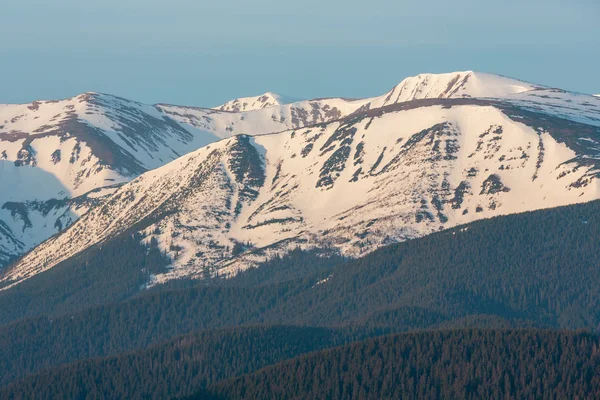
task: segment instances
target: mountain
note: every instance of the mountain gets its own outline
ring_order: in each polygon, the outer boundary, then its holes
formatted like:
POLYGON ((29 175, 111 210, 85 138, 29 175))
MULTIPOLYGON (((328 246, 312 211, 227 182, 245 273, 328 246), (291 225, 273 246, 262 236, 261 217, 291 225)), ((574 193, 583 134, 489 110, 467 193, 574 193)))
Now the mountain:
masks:
POLYGON ((331 120, 354 111, 356 107, 341 99, 309 101, 278 108, 235 113, 205 108, 184 107, 161 104, 152 106, 105 94, 86 93, 69 99, 57 101, 37 101, 29 104, 11 105, 0 105, 0 186, 11 189, 0 192, 0 266, 65 228, 87 211, 91 202, 114 190, 114 186, 127 182, 144 172, 161 166, 181 156, 217 140, 240 133, 259 134, 273 132, 331 120))
MULTIPOLYGON (((108 195, 62 233, 46 241, 7 270, 1 280, 8 287, 48 269, 77 254, 127 232, 139 234, 143 243, 154 243, 172 259, 168 272, 152 275, 149 285, 183 277, 231 275, 295 248, 322 249, 354 258, 387 244, 418 237, 483 218, 588 201, 600 198, 597 178, 600 149, 600 104, 594 97, 534 85, 494 75, 466 72, 408 78, 382 97, 360 100, 325 99, 271 107, 244 113, 221 112, 251 126, 269 113, 280 127, 291 122, 295 128, 265 135, 237 135, 200 148, 166 165, 143 174, 108 195), (311 107, 319 111, 298 121, 299 110, 311 107)), ((178 123, 206 129, 199 121, 205 110, 160 105, 156 108, 178 123)), ((258 131, 270 130, 264 124, 258 131)))

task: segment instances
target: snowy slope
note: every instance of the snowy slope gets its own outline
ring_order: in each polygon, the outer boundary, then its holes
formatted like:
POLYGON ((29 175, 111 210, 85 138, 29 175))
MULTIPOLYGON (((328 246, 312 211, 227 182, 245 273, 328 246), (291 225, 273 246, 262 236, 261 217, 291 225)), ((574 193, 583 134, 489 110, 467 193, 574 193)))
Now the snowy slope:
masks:
POLYGON ((161 166, 187 153, 220 139, 242 132, 253 134, 268 133, 335 119, 355 110, 342 100, 331 100, 340 104, 342 111, 324 101, 303 102, 281 110, 239 113, 164 105, 151 106, 109 95, 94 93, 86 93, 76 97, 59 101, 45 101, 16 105, 0 105, 0 187, 11 189, 0 191, 0 267, 59 231, 78 218, 88 208, 81 206, 89 202, 70 202, 74 198, 84 198, 87 192, 129 181, 144 172, 161 166))
MULTIPOLYGON (((344 120, 350 116, 358 116, 384 108, 410 104, 412 108, 426 107, 432 101, 465 101, 471 99, 481 99, 502 104, 506 113, 509 107, 534 113, 539 121, 543 114, 589 126, 600 126, 600 99, 592 96, 562 91, 495 75, 466 71, 446 74, 424 74, 405 79, 386 94, 372 98, 354 100, 338 98, 308 100, 290 103, 289 99, 270 93, 261 96, 234 100, 214 109, 160 104, 152 106, 104 94, 88 93, 61 101, 49 101, 20 105, 0 105, 0 187, 11 189, 0 191, 0 267, 68 226, 86 212, 91 203, 86 194, 110 186, 123 184, 145 172, 154 169, 217 140, 240 134, 256 135, 304 128, 321 129, 320 124, 344 120)), ((569 143, 576 152, 582 149, 583 144, 569 139, 569 143)), ((93 193, 99 203, 103 197, 93 193)), ((590 141, 586 147, 594 147, 590 141)))
POLYGON ((173 260, 170 272, 155 277, 154 283, 184 276, 198 276, 207 272, 229 274, 296 247, 336 249, 346 256, 358 256, 383 245, 425 235, 436 231, 483 218, 592 200, 600 197, 597 179, 600 155, 600 127, 550 116, 506 101, 460 98, 417 100, 364 111, 345 118, 316 126, 254 137, 241 135, 209 145, 123 185, 100 206, 94 207, 63 233, 45 242, 25 257, 3 277, 4 284, 14 284, 49 268, 97 243, 107 240, 135 225, 148 242, 154 237, 173 260), (233 254, 236 244, 245 246, 242 254, 233 254))
POLYGON ((187 128, 164 116, 157 108, 112 96, 95 93, 87 93, 60 101, 38 101, 28 104, 0 105, 0 185, 4 190, 0 191, 0 267, 14 257, 23 253, 67 226, 87 210, 88 201, 86 194, 106 187, 126 182, 146 171, 160 166, 219 138, 218 133, 187 128))

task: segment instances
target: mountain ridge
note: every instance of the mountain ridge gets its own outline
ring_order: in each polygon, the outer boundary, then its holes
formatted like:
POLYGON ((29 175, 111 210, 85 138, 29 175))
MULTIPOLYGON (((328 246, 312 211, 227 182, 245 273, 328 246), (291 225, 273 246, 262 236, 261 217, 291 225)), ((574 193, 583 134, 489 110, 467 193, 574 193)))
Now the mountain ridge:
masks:
MULTIPOLYGON (((17 281, 40 271, 40 265, 51 266, 88 247, 138 224, 145 241, 156 240, 173 261, 172 271, 157 280, 202 274, 205 267, 226 275, 297 247, 337 249, 347 256, 358 256, 385 244, 421 236, 438 230, 485 217, 588 201, 597 198, 596 163, 584 153, 578 153, 566 146, 552 129, 545 131, 546 117, 523 127, 521 122, 528 114, 518 115, 516 110, 500 110, 489 103, 459 99, 455 105, 445 103, 406 109, 326 124, 317 130, 313 128, 252 137, 241 135, 212 144, 163 167, 145 174, 117 190, 103 205, 92 210, 63 234, 39 247, 3 278, 5 282, 17 281), (237 244, 249 243, 243 254, 232 254, 237 244), (394 135, 385 127, 391 125, 405 127, 394 135), (343 196, 354 191, 354 197, 343 196)), ((595 152, 598 129, 592 131, 589 146, 580 151, 595 152)))
MULTIPOLYGON (((112 179, 96 185, 101 188, 109 184, 115 188, 104 190, 105 194, 96 203, 112 198, 122 184, 149 170, 150 175, 158 173, 153 168, 189 152, 185 148, 193 150, 203 140, 212 143, 220 137, 226 138, 237 134, 239 138, 230 143, 232 148, 219 150, 221 155, 228 153, 228 162, 245 164, 249 162, 242 154, 230 158, 231 152, 254 151, 254 172, 264 177, 246 188, 246 172, 234 177, 227 168, 222 169, 221 184, 227 186, 234 181, 233 197, 226 196, 221 199, 239 208, 226 211, 236 220, 245 206, 257 200, 262 189, 264 193, 261 201, 267 205, 270 196, 297 196, 291 192, 265 190, 267 177, 272 181, 271 186, 280 178, 296 180, 304 172, 296 171, 285 176, 284 165, 305 164, 302 160, 311 159, 318 164, 304 165, 307 169, 321 168, 310 173, 320 176, 310 190, 319 189, 318 196, 327 202, 340 175, 346 175, 351 168, 354 173, 343 178, 358 187, 369 175, 374 183, 412 150, 417 151, 407 163, 414 166, 422 156, 432 168, 437 169, 440 163, 450 164, 462 146, 478 143, 473 150, 477 150, 488 165, 495 153, 510 149, 520 155, 497 154, 493 169, 500 168, 497 174, 487 173, 487 188, 482 188, 483 183, 459 185, 463 182, 469 182, 469 175, 477 172, 463 172, 463 180, 454 174, 454 183, 443 180, 427 191, 423 211, 415 214, 415 219, 425 225, 440 224, 444 226, 448 217, 442 209, 458 206, 465 193, 484 195, 491 190, 500 192, 487 194, 499 196, 510 191, 515 184, 505 185, 500 177, 505 169, 522 157, 521 162, 530 164, 532 181, 539 178, 539 169, 550 151, 563 145, 572 150, 559 157, 562 161, 556 167, 561 180, 568 175, 578 177, 567 184, 567 192, 592 185, 596 158, 600 148, 597 135, 600 122, 600 104, 592 104, 592 96, 579 95, 499 76, 466 71, 447 74, 425 74, 406 79, 382 96, 360 100, 330 99, 309 100, 243 112, 221 111, 210 109, 159 104, 150 106, 109 95, 103 95, 91 92, 71 98, 84 102, 82 121, 72 121, 72 114, 66 113, 70 125, 58 131, 59 143, 70 143, 72 129, 93 128, 90 132, 103 140, 104 146, 114 150, 111 154, 127 151, 130 156, 114 158, 118 163, 95 161, 101 173, 110 173, 112 179), (265 156, 264 151, 248 143, 267 140, 275 143, 282 138, 287 145, 301 146, 292 151, 288 148, 272 148, 269 153, 282 152, 280 161, 271 158, 267 164, 259 166, 257 160, 265 156), (502 144, 501 134, 495 133, 494 129, 505 129, 505 123, 527 133, 528 140, 515 147, 510 143, 502 144), (472 123, 460 116, 461 112, 472 114, 471 119, 491 118, 473 138, 470 144, 461 139, 463 127, 472 123), (373 122, 369 136, 379 144, 368 151, 368 167, 363 165, 365 144, 357 138, 357 129, 365 136, 373 122), (428 126, 416 124, 398 115, 410 115, 423 121, 430 121, 428 126), (400 136, 387 132, 399 123, 404 127, 400 136), (381 142, 372 132, 374 128, 390 140, 381 142), (113 105, 116 111, 106 111, 109 119, 97 110, 113 105), (393 142, 406 140, 417 134, 409 145, 393 142), (567 171, 564 166, 571 162, 576 168, 567 171), (175 140, 166 140, 164 132, 170 134, 175 140), (294 139, 295 134, 303 136, 302 140, 294 139), (529 163, 530 157, 536 158, 536 163, 529 163), (241 143, 249 137, 256 137, 247 142, 241 143), (440 149, 438 145, 444 143, 446 148, 440 149), (378 172, 377 167, 388 169, 378 172), (436 191, 440 191, 437 197, 432 194, 436 191), (112 128, 107 131, 97 127, 112 128), (280 139, 268 139, 279 135, 280 139), (318 148, 320 155, 314 158, 318 148), (113 104, 122 105, 121 110, 113 104), (241 150, 233 149, 237 144, 241 150), (427 116, 430 111, 435 117, 427 116), (242 132, 251 136, 238 135, 242 132)), ((41 241, 65 228, 87 212, 88 207, 79 206, 74 212, 71 206, 64 206, 64 200, 83 193, 58 187, 46 200, 24 195, 19 198, 1 198, 0 221, 4 221, 4 229, 0 231, 0 257, 3 251, 6 259, 25 252, 41 241), (50 213, 35 211, 49 207, 36 205, 40 199, 63 205, 50 213), (41 225, 53 227, 41 236, 31 237, 31 232, 41 225), (56 215, 62 216, 63 222, 57 223, 56 215), (58 196, 62 203, 54 201, 58 196)), ((265 214, 263 220, 257 219, 268 207, 255 211, 254 222, 241 226, 229 221, 229 225, 234 227, 234 240, 216 240, 214 244, 230 249, 247 241, 253 244, 245 250, 242 258, 252 258, 256 252, 263 252, 257 259, 264 259, 264 254, 272 254, 272 246, 279 241, 283 248, 317 241, 317 232, 321 229, 305 231, 307 215, 301 210, 306 206, 290 204, 287 200, 279 200, 281 209, 265 214), (276 225, 285 226, 285 234, 276 241, 247 237, 246 233, 250 228, 259 230, 276 225), (310 238, 302 237, 302 232, 310 232, 310 238)), ((0 129, 0 150, 8 154, 1 166, 18 172, 36 171, 45 165, 39 160, 43 153, 30 138, 35 135, 18 134, 13 130, 3 134, 4 124, 0 129)), ((391 225, 386 228, 380 227, 376 242, 382 244, 421 235, 426 231, 412 227, 415 222, 405 223, 406 228, 404 235, 391 225)), ((162 249, 180 246, 171 239, 163 237, 162 249)), ((474 205, 476 214, 486 215, 485 206, 474 205)), ((358 230, 360 236, 374 229, 373 224, 358 230)), ((560 205, 572 200, 568 194, 563 200, 547 204, 560 205)), ((71 166, 62 160, 54 164, 46 162, 49 166, 66 165, 68 171, 71 166)), ((241 266, 234 260, 230 260, 230 272, 241 266)), ((87 146, 88 155, 82 158, 87 162, 93 154, 91 147, 87 146)), ((468 164, 475 153, 460 156, 468 164)), ((488 205, 501 210, 501 203, 488 201, 488 205)), ((213 150, 222 145, 218 143, 200 146, 200 149, 215 146, 213 150)), ((24 116, 26 122, 38 124, 35 119, 24 116)), ((90 184, 89 175, 85 173, 80 178, 90 184)), ((215 155, 215 167, 223 165, 215 155)), ((231 229, 221 227, 219 236, 231 229)), ((593 199, 595 195, 589 194, 580 199, 593 199)), ((33 107, 39 109, 47 106, 41 103, 33 107)), ((327 213, 321 217, 326 219, 333 217, 327 213)), ((355 244, 365 240, 350 239, 355 244)), ((520 140, 518 134, 509 141, 520 140)), ((208 255, 207 262, 217 260, 208 255)), ((330 245, 326 239, 320 245, 330 245)), ((374 248, 371 242, 365 249, 374 248)), ((41 129, 40 134, 44 135, 48 132, 41 129)), ((65 153, 74 153, 70 147, 65 153)), ((109 225, 115 227, 116 219, 109 225)), ((57 102, 49 102, 51 108, 57 102)), ((253 264, 247 259, 242 262, 253 264)))

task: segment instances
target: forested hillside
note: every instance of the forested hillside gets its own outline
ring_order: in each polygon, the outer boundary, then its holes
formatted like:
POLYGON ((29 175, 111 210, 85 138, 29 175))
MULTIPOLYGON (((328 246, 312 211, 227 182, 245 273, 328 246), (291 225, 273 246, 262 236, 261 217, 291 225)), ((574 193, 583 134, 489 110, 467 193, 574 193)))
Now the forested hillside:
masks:
MULTIPOLYGON (((248 280, 240 276, 239 287, 232 281, 175 290, 154 291, 127 301, 56 316, 27 319, 0 326, 0 376, 4 384, 44 368, 88 358, 113 355, 155 344, 175 336, 195 331, 250 324, 288 324, 337 327, 350 325, 399 331, 413 329, 463 326, 581 328, 597 329, 600 319, 599 229, 600 225, 599 201, 586 204, 491 219, 381 249, 363 258, 332 266, 317 266, 320 272, 304 277, 267 284, 257 275, 248 280)), ((25 313, 7 294, 2 300, 2 309, 25 313)), ((296 260, 304 258, 309 264, 313 256, 298 255, 296 260)), ((55 304, 66 304, 65 300, 57 298, 55 304)))
POLYGON ((170 258, 160 251, 152 241, 149 246, 141 245, 138 236, 126 233, 111 241, 63 262, 58 266, 5 291, 0 291, 0 305, 6 305, 0 314, 0 324, 28 317, 44 315, 53 317, 78 312, 90 307, 115 303, 137 297, 168 290, 207 286, 218 287, 245 287, 262 286, 307 277, 345 261, 344 258, 330 254, 322 257, 319 252, 308 252, 294 250, 284 257, 275 257, 258 268, 248 270, 228 280, 209 282, 185 279, 171 281, 166 284, 155 286, 149 290, 143 289, 150 275, 165 270, 170 258))
POLYGON ((266 368, 256 373, 221 383, 214 387, 211 394, 201 393, 194 399, 401 399, 405 398, 432 399, 449 398, 462 399, 591 399, 600 397, 600 337, 586 333, 572 333, 545 331, 460 330, 428 332, 395 335, 372 339, 330 350, 323 350, 266 368))
POLYGON ((175 396, 191 395, 200 388, 224 379, 255 371, 262 367, 312 351, 344 344, 378 334, 378 331, 359 329, 337 329, 283 326, 257 326, 231 329, 207 331, 184 336, 141 350, 112 357, 87 360, 44 371, 0 389, 0 399, 64 399, 68 398, 87 399, 165 399, 175 396))

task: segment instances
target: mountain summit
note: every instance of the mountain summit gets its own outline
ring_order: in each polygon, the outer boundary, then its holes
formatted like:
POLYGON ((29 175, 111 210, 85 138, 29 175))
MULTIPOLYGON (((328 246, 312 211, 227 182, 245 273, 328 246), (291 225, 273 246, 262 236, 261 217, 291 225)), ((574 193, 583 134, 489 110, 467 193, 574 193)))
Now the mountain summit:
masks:
POLYGON ((280 106, 294 102, 293 100, 272 92, 267 92, 260 96, 240 98, 235 99, 213 108, 220 111, 237 112, 241 112, 258 110, 275 106, 280 106))

